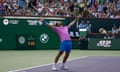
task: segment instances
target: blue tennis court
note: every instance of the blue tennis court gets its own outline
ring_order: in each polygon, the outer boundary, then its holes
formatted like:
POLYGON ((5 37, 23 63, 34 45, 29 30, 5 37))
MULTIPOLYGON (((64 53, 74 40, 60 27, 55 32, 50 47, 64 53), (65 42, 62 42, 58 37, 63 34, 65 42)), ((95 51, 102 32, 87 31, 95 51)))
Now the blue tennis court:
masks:
POLYGON ((68 61, 66 65, 69 67, 69 70, 61 70, 60 67, 60 62, 58 65, 58 69, 57 71, 53 71, 51 70, 52 64, 40 65, 41 66, 30 67, 22 69, 21 69, 10 71, 8 72, 120 72, 120 61, 119 63, 120 59, 120 56, 83 56, 79 58, 78 58, 68 61))

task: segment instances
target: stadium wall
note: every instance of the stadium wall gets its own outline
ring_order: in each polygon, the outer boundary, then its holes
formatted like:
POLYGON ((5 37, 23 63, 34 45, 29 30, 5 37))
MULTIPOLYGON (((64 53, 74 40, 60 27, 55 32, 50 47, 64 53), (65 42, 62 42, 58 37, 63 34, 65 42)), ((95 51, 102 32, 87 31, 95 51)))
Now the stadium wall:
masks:
MULTIPOLYGON (((39 21, 38 23, 39 17, 17 17, 9 16, 5 16, 0 18, 0 49, 3 50, 12 50, 10 49, 14 50, 19 49, 17 50, 22 49, 55 49, 59 47, 59 39, 56 33, 52 31, 53 30, 47 27, 48 26, 40 25, 39 21)), ((57 21, 62 21, 64 25, 65 23, 65 18, 48 17, 44 17, 48 22, 50 21, 54 23, 57 21)))
MULTIPOLYGON (((25 49, 29 50, 46 49, 58 49, 59 47, 60 41, 58 35, 49 28, 43 25, 39 25, 41 24, 37 21, 39 21, 39 17, 22 17, 8 16, 4 16, 0 18, 0 50, 18 50, 25 49)), ((92 33, 98 33, 98 29, 102 27, 108 29, 106 30, 111 30, 111 29, 114 23, 115 24, 118 26, 120 25, 120 20, 118 19, 103 19, 85 18, 80 18, 78 22, 70 29, 70 32, 73 32, 73 36, 70 35, 72 39, 73 43, 73 48, 76 49, 120 49, 120 45, 118 43, 120 40, 118 39, 110 39, 112 44, 111 43, 111 47, 105 47, 101 46, 101 47, 96 46, 97 42, 98 42, 104 39, 102 36, 102 39, 93 37, 89 37, 90 42, 88 44, 88 38, 87 38, 83 40, 78 40, 78 39, 80 35, 77 35, 76 32, 79 34, 79 32, 77 28, 78 25, 82 20, 87 21, 89 20, 92 25, 92 33)), ((65 25, 69 23, 73 20, 73 18, 51 17, 44 17, 48 22, 52 22, 54 25, 56 22, 57 21, 62 21, 64 25, 65 25)))

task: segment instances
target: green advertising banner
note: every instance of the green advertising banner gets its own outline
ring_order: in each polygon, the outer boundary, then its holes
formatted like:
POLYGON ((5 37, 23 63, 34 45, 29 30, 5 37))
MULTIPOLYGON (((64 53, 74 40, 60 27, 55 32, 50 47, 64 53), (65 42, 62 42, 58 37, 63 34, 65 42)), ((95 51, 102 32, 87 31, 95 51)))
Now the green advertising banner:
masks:
MULTIPOLYGON (((52 29, 47 27, 48 26, 42 25, 41 25, 39 21, 39 17, 33 17, 11 16, 4 16, 0 18, 0 50, 5 50, 28 49, 58 49, 59 47, 60 41, 58 36, 52 29)), ((90 42, 86 42, 89 40, 87 38, 82 40, 79 40, 79 37, 83 35, 85 35, 86 37, 87 33, 86 30, 81 30, 79 31, 77 27, 81 22, 82 21, 90 21, 92 27, 91 28, 92 33, 98 33, 99 28, 102 28, 100 27, 107 29, 107 31, 111 31, 113 24, 117 24, 116 25, 118 28, 120 25, 120 20, 118 19, 101 19, 95 18, 97 19, 91 18, 80 18, 76 24, 71 27, 69 32, 71 37, 73 41, 73 48, 76 49, 120 49, 119 43, 120 39, 119 41, 120 38, 114 39, 109 39, 99 38, 98 39, 99 35, 92 35, 95 37, 90 37, 90 42)), ((47 21, 53 24, 53 25, 56 24, 56 21, 63 21, 61 22, 65 25, 70 23, 74 18, 50 17, 44 17, 46 21, 47 21)))
MULTIPOLYGON (((1 50, 16 49, 57 49, 59 46, 59 41, 60 43, 58 35, 51 29, 44 25, 40 25, 39 21, 39 17, 17 17, 9 16, 5 16, 0 18, 0 48, 1 50)), ((48 22, 52 22, 54 25, 56 21, 62 21, 64 25, 65 23, 65 18, 48 17, 44 17, 48 22)))

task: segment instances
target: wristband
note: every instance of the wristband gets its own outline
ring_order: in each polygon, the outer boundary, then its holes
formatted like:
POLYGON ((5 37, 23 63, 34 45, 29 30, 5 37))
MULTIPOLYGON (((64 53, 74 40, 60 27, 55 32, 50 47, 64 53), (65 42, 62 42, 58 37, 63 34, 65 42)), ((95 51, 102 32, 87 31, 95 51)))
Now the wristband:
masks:
POLYGON ((48 23, 44 20, 42 21, 43 25, 46 25, 48 23))

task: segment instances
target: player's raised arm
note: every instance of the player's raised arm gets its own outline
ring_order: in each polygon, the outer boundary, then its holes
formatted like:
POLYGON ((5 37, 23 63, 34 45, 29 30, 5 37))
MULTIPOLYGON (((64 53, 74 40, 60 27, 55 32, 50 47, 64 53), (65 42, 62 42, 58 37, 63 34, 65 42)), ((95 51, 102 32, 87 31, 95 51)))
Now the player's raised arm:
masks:
POLYGON ((68 25, 69 28, 75 24, 76 22, 77 20, 78 22, 79 17, 75 17, 75 18, 72 22, 71 21, 68 25))
POLYGON ((45 21, 43 17, 40 17, 40 22, 42 22, 42 24, 48 26, 48 27, 53 28, 54 26, 50 24, 46 21, 45 21))

